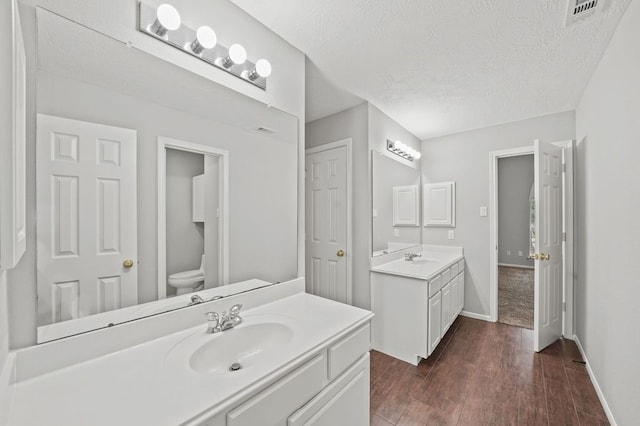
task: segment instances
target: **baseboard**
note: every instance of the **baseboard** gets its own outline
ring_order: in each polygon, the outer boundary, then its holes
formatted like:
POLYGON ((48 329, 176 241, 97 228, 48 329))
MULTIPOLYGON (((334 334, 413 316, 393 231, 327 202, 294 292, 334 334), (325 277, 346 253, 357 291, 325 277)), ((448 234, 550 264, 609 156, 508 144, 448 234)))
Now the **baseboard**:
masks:
POLYGON ((618 426, 615 420, 612 412, 599 385, 594 373, 590 366, 590 364, 579 339, 577 335, 573 335, 573 339, 577 346, 582 357, 585 362, 586 368, 591 381, 595 389, 604 410, 607 417, 609 421, 612 426, 618 426))
POLYGON ((486 315, 480 314, 462 310, 464 311, 461 311, 460 315, 471 318, 485 321, 489 322, 493 322, 491 319, 490 315, 486 315))
POLYGON ((534 270, 535 268, 534 266, 524 265, 514 264, 498 263, 498 266, 510 267, 515 268, 529 269, 534 270))

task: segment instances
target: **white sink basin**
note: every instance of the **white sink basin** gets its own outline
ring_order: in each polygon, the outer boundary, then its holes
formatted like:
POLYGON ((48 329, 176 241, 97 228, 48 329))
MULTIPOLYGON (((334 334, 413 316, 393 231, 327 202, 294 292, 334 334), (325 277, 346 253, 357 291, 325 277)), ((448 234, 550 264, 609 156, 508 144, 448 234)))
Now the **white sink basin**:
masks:
POLYGON ((277 363, 299 334, 293 321, 288 317, 276 315, 250 315, 245 317, 242 323, 234 328, 225 331, 212 334, 206 334, 207 325, 203 323, 201 329, 178 342, 167 354, 166 361, 168 368, 177 371, 189 371, 194 374, 229 376, 244 372, 267 369, 277 363), (235 364, 239 364, 240 368, 236 370, 229 369, 235 364))
POLYGON ((248 368, 260 362, 292 341, 293 335, 293 330, 284 324, 275 322, 266 322, 242 325, 235 328, 219 333, 208 342, 199 347, 192 355, 189 360, 190 367, 195 371, 209 373, 228 373, 232 364, 239 363, 242 368, 248 368))

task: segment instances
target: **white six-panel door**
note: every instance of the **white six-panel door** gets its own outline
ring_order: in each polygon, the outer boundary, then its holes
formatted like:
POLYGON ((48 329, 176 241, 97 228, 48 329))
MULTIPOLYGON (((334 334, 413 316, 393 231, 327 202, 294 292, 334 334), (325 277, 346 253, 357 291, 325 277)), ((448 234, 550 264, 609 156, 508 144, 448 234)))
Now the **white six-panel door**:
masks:
POLYGON ((562 148, 536 140, 534 145, 535 163, 535 209, 536 213, 535 224, 536 251, 535 256, 535 272, 534 347, 536 351, 540 351, 562 336, 563 273, 562 266, 562 234, 563 230, 562 221, 562 148))
POLYGON ((136 131, 39 114, 37 120, 37 248, 39 312, 51 312, 50 322, 58 322, 73 319, 137 304, 137 256, 136 131))
POLYGON ((306 175, 306 272, 307 288, 311 293, 345 303, 350 303, 347 273, 347 235, 347 146, 341 146, 334 148, 307 154, 305 163, 306 175))

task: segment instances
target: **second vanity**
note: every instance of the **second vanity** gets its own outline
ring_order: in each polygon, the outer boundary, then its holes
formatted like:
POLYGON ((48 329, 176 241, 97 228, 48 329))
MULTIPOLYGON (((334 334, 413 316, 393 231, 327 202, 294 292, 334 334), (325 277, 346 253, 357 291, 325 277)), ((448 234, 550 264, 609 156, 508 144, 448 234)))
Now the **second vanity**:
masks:
POLYGON ((375 315, 372 321, 372 344, 374 349, 415 365, 422 359, 431 355, 464 306, 464 266, 463 249, 459 247, 449 247, 424 245, 373 260, 371 271, 371 308, 375 315), (404 255, 413 252, 419 255, 410 260, 406 260, 404 255))
POLYGON ((100 425, 126 424, 239 426, 250 425, 332 425, 336 424, 367 425, 369 421, 369 361, 371 312, 341 304, 304 293, 304 279, 299 279, 242 295, 233 296, 191 308, 189 315, 201 317, 201 323, 185 330, 133 346, 29 377, 20 367, 29 369, 31 354, 18 352, 16 358, 9 424, 100 425), (204 316, 206 310, 226 311, 235 303, 245 303, 242 323, 233 329, 213 334, 206 334, 207 325, 204 316), (229 367, 237 361, 243 367, 233 372, 229 367))

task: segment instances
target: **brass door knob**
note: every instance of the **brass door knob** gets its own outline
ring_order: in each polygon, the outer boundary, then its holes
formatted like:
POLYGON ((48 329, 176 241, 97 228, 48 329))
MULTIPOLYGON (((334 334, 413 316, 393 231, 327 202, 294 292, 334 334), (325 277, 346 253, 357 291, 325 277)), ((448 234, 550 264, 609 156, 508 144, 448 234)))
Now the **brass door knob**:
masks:
POLYGON ((540 260, 547 261, 550 259, 550 255, 548 254, 541 253, 540 256, 540 260))
POLYGON ((338 250, 337 255, 339 257, 343 257, 345 253, 344 252, 343 250, 338 250))
POLYGON ((129 259, 126 259, 123 263, 123 267, 129 269, 127 268, 131 268, 134 264, 133 260, 129 259))
POLYGON ((526 258, 529 260, 538 260, 540 258, 538 254, 531 254, 526 258))

